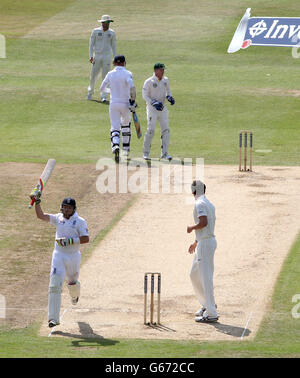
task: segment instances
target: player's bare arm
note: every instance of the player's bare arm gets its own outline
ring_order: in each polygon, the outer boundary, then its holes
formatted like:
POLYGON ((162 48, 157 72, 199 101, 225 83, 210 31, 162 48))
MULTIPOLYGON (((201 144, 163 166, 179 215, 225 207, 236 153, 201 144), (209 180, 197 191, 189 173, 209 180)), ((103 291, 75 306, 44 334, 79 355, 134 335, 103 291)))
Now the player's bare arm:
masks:
POLYGON ((84 244, 89 243, 89 236, 82 236, 78 239, 80 239, 80 244, 84 244))
POLYGON ((208 222, 207 220, 207 216, 202 216, 200 217, 199 218, 199 223, 192 226, 187 226, 187 233, 191 233, 192 231, 201 229, 207 226, 208 222))
POLYGON ((49 214, 44 213, 41 207, 40 203, 36 203, 35 206, 35 210, 37 218, 42 220, 45 221, 50 222, 50 218, 49 214))
POLYGON ((188 250, 188 251, 190 254, 194 253, 197 246, 197 240, 192 244, 191 244, 188 250))

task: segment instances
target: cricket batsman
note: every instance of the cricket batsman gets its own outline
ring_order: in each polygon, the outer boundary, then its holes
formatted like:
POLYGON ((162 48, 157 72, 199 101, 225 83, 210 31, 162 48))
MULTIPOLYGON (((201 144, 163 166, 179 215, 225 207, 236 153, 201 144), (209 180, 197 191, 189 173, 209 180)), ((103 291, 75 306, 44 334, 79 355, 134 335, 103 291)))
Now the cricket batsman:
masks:
POLYGON ((50 214, 44 213, 41 207, 41 191, 34 189, 30 195, 31 199, 35 198, 35 210, 37 218, 47 222, 56 227, 56 234, 51 266, 50 277, 48 303, 48 324, 50 328, 59 325, 60 321, 61 293, 65 277, 67 277, 68 289, 71 299, 72 304, 76 305, 79 299, 80 293, 80 282, 78 281, 81 261, 80 245, 89 242, 89 236, 87 224, 85 220, 76 213, 76 203, 75 199, 69 197, 64 199, 61 204, 60 213, 54 214, 50 214))

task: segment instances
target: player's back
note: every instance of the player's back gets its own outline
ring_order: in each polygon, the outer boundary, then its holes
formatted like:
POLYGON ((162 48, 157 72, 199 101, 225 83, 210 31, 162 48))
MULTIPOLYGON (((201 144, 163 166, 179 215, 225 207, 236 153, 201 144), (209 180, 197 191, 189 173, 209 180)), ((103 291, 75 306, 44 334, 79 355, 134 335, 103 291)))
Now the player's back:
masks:
POLYGON ((128 103, 130 96, 130 89, 133 85, 132 76, 131 72, 126 70, 124 67, 116 67, 115 69, 109 72, 109 81, 111 97, 111 103, 128 103))

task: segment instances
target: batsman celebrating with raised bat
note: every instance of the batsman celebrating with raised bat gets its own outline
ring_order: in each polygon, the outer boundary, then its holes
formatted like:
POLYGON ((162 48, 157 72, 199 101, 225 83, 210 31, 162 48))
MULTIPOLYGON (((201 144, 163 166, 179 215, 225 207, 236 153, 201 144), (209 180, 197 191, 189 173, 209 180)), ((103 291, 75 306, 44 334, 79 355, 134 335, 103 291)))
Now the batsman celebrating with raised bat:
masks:
POLYGON ((44 213, 41 207, 41 191, 36 188, 30 193, 30 198, 35 200, 35 210, 37 218, 50 223, 56 227, 55 245, 53 250, 50 276, 48 306, 48 324, 50 328, 59 325, 60 321, 61 294, 65 276, 67 276, 68 288, 72 304, 76 305, 79 299, 80 293, 80 283, 78 280, 79 276, 81 256, 80 249, 80 244, 84 244, 89 242, 89 235, 86 221, 76 213, 76 203, 74 199, 69 197, 63 200, 60 209, 62 213, 54 214, 50 214, 44 213))
POLYGON ((146 160, 150 160, 150 150, 152 141, 154 134, 157 121, 160 123, 161 133, 161 159, 166 159, 170 161, 172 158, 168 152, 170 136, 168 110, 164 104, 166 99, 173 105, 175 104, 175 100, 172 95, 168 78, 164 76, 165 65, 162 63, 156 63, 154 66, 154 74, 144 82, 142 93, 143 98, 146 102, 147 106, 147 132, 145 133, 143 151, 143 158, 146 160))

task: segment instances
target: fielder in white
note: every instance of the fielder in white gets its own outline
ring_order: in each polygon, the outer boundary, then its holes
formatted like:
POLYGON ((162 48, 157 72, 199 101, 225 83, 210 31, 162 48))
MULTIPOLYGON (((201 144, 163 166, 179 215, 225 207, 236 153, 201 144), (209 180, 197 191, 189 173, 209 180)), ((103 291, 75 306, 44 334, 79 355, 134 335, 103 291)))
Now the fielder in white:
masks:
MULTIPOLYGON (((87 100, 91 100, 94 93, 95 85, 98 78, 101 70, 102 70, 102 81, 111 68, 111 53, 113 54, 113 58, 116 54, 116 36, 114 30, 110 29, 110 23, 113 22, 109 15, 103 15, 101 19, 97 22, 101 22, 102 26, 93 30, 90 37, 89 50, 89 55, 92 66, 90 77, 90 82, 88 90, 87 100)), ((101 102, 106 102, 109 90, 104 91, 100 91, 101 102)))
POLYGON ((107 74, 101 85, 100 90, 103 91, 110 86, 110 94, 111 98, 109 107, 109 111, 111 126, 110 130, 112 151, 115 156, 115 161, 119 163, 120 141, 120 132, 122 137, 122 145, 123 155, 127 157, 130 151, 131 131, 131 112, 134 112, 137 106, 135 101, 136 97, 136 90, 131 72, 126 69, 126 60, 124 55, 117 55, 113 61, 114 69, 107 74))
POLYGON ((191 189, 195 198, 194 215, 195 225, 187 227, 187 232, 190 233, 195 230, 196 235, 196 239, 194 243, 190 245, 189 250, 191 254, 196 251, 190 273, 190 278, 197 298, 202 306, 195 314, 195 322, 209 323, 218 321, 218 316, 214 296, 213 276, 214 272, 214 256, 217 245, 214 233, 215 223, 215 206, 205 197, 206 186, 199 180, 192 182, 191 189))
POLYGON ((171 105, 175 105, 175 100, 172 95, 168 78, 164 76, 165 65, 162 63, 156 63, 154 66, 154 74, 144 82, 142 93, 143 98, 146 102, 147 114, 147 130, 144 137, 143 156, 144 160, 149 160, 151 146, 157 121, 160 123, 161 133, 161 159, 171 160, 173 158, 168 153, 170 137, 168 110, 165 105, 165 98, 169 101, 171 105))
POLYGON ((52 256, 52 261, 50 275, 48 306, 48 324, 50 328, 59 325, 59 318, 61 303, 61 298, 62 286, 67 275, 68 288, 72 304, 76 305, 79 299, 80 293, 80 282, 78 281, 80 269, 81 254, 80 251, 80 244, 84 244, 89 242, 89 235, 86 221, 76 213, 76 201, 72 198, 65 198, 61 205, 61 213, 55 214, 48 214, 44 213, 40 204, 41 200, 40 198, 41 194, 35 190, 30 194, 30 198, 36 197, 35 208, 37 218, 48 222, 56 227, 55 245, 52 256))

